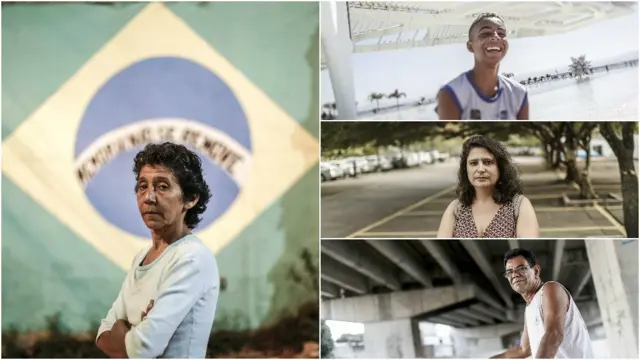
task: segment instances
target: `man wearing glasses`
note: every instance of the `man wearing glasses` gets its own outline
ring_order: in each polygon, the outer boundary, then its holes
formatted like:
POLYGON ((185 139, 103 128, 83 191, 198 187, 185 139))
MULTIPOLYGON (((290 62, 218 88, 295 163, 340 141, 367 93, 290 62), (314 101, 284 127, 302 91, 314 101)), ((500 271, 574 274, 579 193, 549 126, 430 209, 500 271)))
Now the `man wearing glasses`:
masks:
POLYGON ((509 282, 512 289, 521 295, 527 304, 525 312, 525 324, 520 343, 503 353, 494 356, 491 358, 526 358, 530 356, 534 358, 593 358, 590 337, 585 323, 575 303, 566 288, 557 282, 543 282, 540 277, 541 268, 532 252, 524 249, 512 249, 504 255, 505 271, 503 275, 509 282))

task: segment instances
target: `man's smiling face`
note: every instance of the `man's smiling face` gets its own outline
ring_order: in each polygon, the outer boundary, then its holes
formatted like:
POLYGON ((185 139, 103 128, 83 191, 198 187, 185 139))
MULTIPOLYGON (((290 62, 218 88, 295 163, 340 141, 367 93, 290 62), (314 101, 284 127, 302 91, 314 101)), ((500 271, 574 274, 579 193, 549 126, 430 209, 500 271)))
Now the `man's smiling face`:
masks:
POLYGON ((470 34, 470 38, 467 44, 468 50, 473 53, 477 61, 481 63, 495 64, 501 61, 507 53, 508 49, 507 31, 503 21, 496 17, 488 17, 481 20, 473 26, 470 34))

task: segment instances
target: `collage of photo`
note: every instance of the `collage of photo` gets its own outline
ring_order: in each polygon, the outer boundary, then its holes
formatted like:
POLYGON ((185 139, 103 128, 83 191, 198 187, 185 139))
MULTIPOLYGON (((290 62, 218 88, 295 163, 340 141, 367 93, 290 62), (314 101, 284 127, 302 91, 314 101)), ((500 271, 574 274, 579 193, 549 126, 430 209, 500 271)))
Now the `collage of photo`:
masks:
POLYGON ((2 59, 2 237, 2 358, 264 358, 305 359, 493 358, 638 359, 640 346, 638 169, 640 80, 638 73, 640 18, 637 2, 545 1, 283 1, 249 2, 228 0, 192 2, 2 2, 2 59))

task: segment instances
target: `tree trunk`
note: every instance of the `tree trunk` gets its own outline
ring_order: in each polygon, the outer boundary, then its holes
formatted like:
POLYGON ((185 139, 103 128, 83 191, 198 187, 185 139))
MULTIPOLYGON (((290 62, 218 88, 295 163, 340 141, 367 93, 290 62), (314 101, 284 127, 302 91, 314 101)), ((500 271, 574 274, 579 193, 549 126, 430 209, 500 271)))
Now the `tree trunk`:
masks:
POLYGON ((568 151, 566 154, 566 171, 565 180, 567 183, 578 182, 580 175, 577 167, 576 156, 575 151, 568 151))
POLYGON ((563 152, 558 148, 554 148, 554 152, 555 160, 553 164, 553 169, 558 169, 560 166, 562 162, 562 156, 563 152))
POLYGON ((638 228, 638 178, 633 157, 635 145, 634 142, 634 130, 637 123, 631 122, 626 122, 621 125, 622 137, 618 136, 614 128, 614 124, 606 122, 607 123, 600 123, 600 132, 610 145, 616 156, 618 161, 622 188, 624 225, 627 238, 638 238, 639 233, 638 228))
POLYGON ((597 193, 594 190, 590 178, 591 152, 590 146, 591 138, 589 135, 585 141, 585 146, 584 148, 586 152, 585 165, 584 169, 582 171, 580 179, 579 178, 580 184, 580 199, 597 199, 598 197, 597 193))
MULTIPOLYGON (((566 165, 566 174, 565 181, 568 183, 575 182, 577 183, 580 177, 580 174, 577 167, 576 155, 577 151, 577 146, 575 136, 574 138, 572 129, 568 129, 566 133, 565 141, 564 146, 564 150, 566 165)), ((572 124, 567 124, 567 126, 572 126, 572 124)))
POLYGON ((553 147, 549 144, 543 144, 543 149, 546 167, 549 169, 553 169, 553 154, 554 156, 553 147))
POLYGON ((588 139, 586 143, 585 150, 586 154, 585 163, 585 167, 584 172, 586 172, 588 174, 590 170, 591 160, 591 156, 590 139, 588 139))
POLYGON ((578 139, 576 135, 573 123, 566 123, 565 140, 565 152, 567 171, 565 180, 569 183, 574 182, 579 186, 580 199, 588 199, 593 198, 595 194, 588 176, 585 176, 585 172, 580 172, 577 165, 577 161, 578 139))

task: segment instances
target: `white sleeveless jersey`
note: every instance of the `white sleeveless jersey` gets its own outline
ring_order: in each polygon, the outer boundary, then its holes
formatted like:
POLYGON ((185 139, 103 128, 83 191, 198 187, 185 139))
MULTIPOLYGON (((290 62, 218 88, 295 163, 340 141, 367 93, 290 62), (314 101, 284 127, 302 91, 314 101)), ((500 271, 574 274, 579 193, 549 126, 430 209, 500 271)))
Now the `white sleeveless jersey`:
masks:
MULTIPOLYGON (((564 338, 558 349, 555 358, 570 359, 594 358, 592 350, 590 337, 585 323, 577 307, 568 291, 560 284, 569 296, 569 307, 566 315, 564 327, 564 338)), ((543 322, 544 318, 543 316, 542 299, 544 286, 550 282, 546 282, 536 294, 530 304, 526 307, 525 316, 527 329, 531 350, 531 357, 535 358, 541 341, 545 331, 543 322)))
POLYGON ((498 76, 498 93, 493 97, 488 97, 483 95, 476 87, 471 78, 471 70, 461 74, 442 88, 448 92, 457 106, 461 114, 461 120, 516 120, 518 114, 527 102, 527 91, 525 87, 516 81, 501 75, 498 76))

